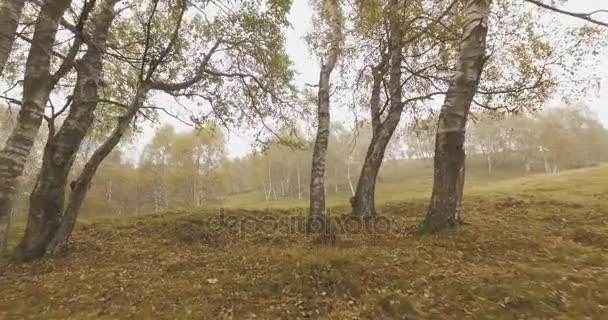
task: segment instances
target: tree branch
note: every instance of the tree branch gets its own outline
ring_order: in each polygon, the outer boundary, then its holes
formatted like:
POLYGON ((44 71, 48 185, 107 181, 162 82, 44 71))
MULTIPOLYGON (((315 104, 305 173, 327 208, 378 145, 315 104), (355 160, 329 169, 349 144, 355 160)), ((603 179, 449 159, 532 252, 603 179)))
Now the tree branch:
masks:
POLYGON ((206 73, 207 67, 210 60, 213 54, 214 54, 221 43, 219 39, 205 56, 200 64, 196 73, 193 77, 187 80, 180 82, 173 83, 160 81, 151 81, 151 88, 156 90, 169 91, 177 91, 185 89, 197 83, 202 80, 206 73))
POLYGON ((60 79, 64 77, 68 71, 72 68, 74 61, 77 55, 84 40, 83 34, 83 30, 90 13, 93 9, 96 3, 96 0, 90 0, 85 2, 77 24, 74 29, 75 38, 73 43, 68 52, 61 65, 52 77, 53 86, 58 83, 60 79))
POLYGON ((608 27, 608 22, 604 22, 593 18, 592 15, 599 13, 608 13, 608 10, 600 10, 594 11, 590 13, 579 13, 563 10, 536 0, 523 0, 529 3, 533 4, 537 6, 554 12, 566 15, 587 21, 604 27, 608 27))

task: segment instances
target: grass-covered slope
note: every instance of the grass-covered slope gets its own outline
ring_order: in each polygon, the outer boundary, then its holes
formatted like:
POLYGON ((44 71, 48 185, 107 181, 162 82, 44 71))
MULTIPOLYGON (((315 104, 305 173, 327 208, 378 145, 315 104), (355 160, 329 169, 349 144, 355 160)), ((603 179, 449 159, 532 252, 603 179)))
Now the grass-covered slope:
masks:
MULTIPOLYGON (((381 204, 396 201, 403 201, 428 197, 432 188, 433 164, 431 159, 424 160, 390 160, 383 164, 377 185, 376 202, 381 204)), ((302 190, 302 200, 295 197, 283 197, 271 198, 267 202, 262 189, 234 195, 228 197, 225 202, 226 206, 232 208, 285 208, 304 207, 308 206, 307 190, 302 190)), ((491 186, 500 181, 523 177, 527 175, 522 168, 499 168, 489 175, 485 164, 473 157, 474 162, 468 159, 466 173, 467 184, 465 188, 469 191, 474 191, 480 188, 491 186)), ((327 202, 331 206, 337 206, 348 205, 351 194, 348 187, 342 185, 339 194, 334 194, 334 186, 328 184, 327 202)), ((353 172, 354 180, 359 172, 353 172)))
MULTIPOLYGON (((75 235, 75 249, 66 257, 46 260, 27 265, 0 261, 0 319, 112 319, 121 318, 144 319, 272 319, 276 318, 369 319, 605 319, 608 308, 608 166, 565 172, 558 176, 542 175, 513 179, 468 189, 464 212, 467 223, 462 229, 417 239, 414 233, 426 203, 425 198, 384 205, 382 213, 394 221, 393 232, 366 234, 341 234, 335 245, 319 244, 299 233, 221 232, 235 229, 232 223, 207 225, 210 218, 217 217, 216 211, 180 212, 114 221, 104 221, 81 225, 75 235)), ((269 213, 234 209, 223 216, 258 218, 266 214, 285 218, 296 211, 276 210, 269 213)))

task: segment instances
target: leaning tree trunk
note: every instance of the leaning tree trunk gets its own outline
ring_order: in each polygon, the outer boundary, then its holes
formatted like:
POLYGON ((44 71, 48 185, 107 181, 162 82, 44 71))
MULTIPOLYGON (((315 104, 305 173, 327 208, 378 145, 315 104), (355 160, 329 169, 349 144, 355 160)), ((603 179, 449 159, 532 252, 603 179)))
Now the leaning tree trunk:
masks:
POLYGON ((25 0, 1 0, 0 5, 0 75, 3 75, 4 68, 11 53, 16 34, 17 29, 25 2, 25 0))
POLYGON ((97 170, 102 162, 112 151, 120 141, 143 104, 149 90, 147 85, 143 85, 137 92, 127 112, 120 117, 116 126, 110 135, 102 145, 98 147, 86 164, 79 176, 71 185, 72 189, 69 196, 66 207, 59 226, 50 243, 46 248, 47 254, 57 254, 63 252, 67 247, 68 242, 75 225, 78 214, 97 170))
POLYGON ((355 191, 354 186, 352 181, 351 168, 353 163, 352 154, 351 154, 348 159, 347 164, 347 177, 346 175, 348 185, 352 196, 356 195, 355 194, 355 191))
MULTIPOLYGON (((78 178, 70 184, 72 189, 59 227, 53 238, 47 247, 46 253, 55 254, 62 252, 67 247, 68 241, 76 222, 78 214, 97 170, 103 161, 117 145, 142 107, 150 90, 178 91, 189 87, 201 81, 211 57, 220 44, 219 40, 205 56, 195 75, 191 78, 185 81, 177 83, 170 83, 152 80, 158 67, 165 62, 175 43, 182 23, 182 19, 187 7, 182 6, 179 18, 168 45, 162 52, 149 62, 146 73, 144 71, 150 48, 147 42, 144 49, 138 86, 132 101, 124 114, 119 117, 117 124, 108 138, 95 151, 84 167, 78 178)), ((150 29, 148 25, 146 33, 150 37, 150 29)))
POLYGON ((326 159, 330 130, 330 81, 331 75, 336 65, 340 52, 340 46, 342 35, 342 19, 339 1, 328 1, 321 10, 327 10, 328 22, 331 28, 329 53, 326 61, 322 64, 319 78, 318 91, 318 104, 317 108, 318 124, 316 136, 314 144, 312 160, 310 184, 310 190, 309 221, 308 225, 310 228, 313 221, 321 221, 324 225, 326 208, 325 197, 325 173, 326 159))
POLYGON ((38 20, 36 24, 31 46, 25 68, 22 105, 18 115, 17 122, 4 147, 0 154, 0 251, 5 250, 9 217, 12 208, 12 199, 17 186, 17 181, 23 172, 26 162, 38 133, 42 120, 45 106, 53 86, 50 70, 51 58, 50 54, 54 44, 59 22, 72 0, 58 0, 56 1, 47 1, 41 9, 38 20))
MULTIPOLYGON (((380 129, 378 133, 375 133, 371 140, 364 162, 352 202, 353 215, 357 217, 368 218, 375 216, 375 190, 377 178, 382 164, 387 147, 399 121, 400 116, 395 115, 391 122, 391 125, 380 129)), ((385 122, 385 125, 389 124, 385 122)))
POLYGON ((351 202, 354 216, 365 218, 373 217, 375 213, 375 190, 377 178, 389 142, 399 123, 404 105, 402 101, 401 80, 402 48, 403 50, 401 26, 399 15, 399 0, 391 0, 390 25, 390 37, 388 62, 390 101, 390 107, 385 120, 381 122, 380 97, 380 90, 386 70, 385 66, 387 57, 383 56, 383 61, 377 66, 373 68, 373 82, 370 103, 373 133, 357 185, 355 194, 351 202))
POLYGON ((471 103, 475 95, 479 84, 485 61, 487 26, 491 0, 467 0, 464 18, 464 27, 459 58, 456 73, 448 89, 444 104, 440 112, 437 130, 434 163, 434 179, 433 190, 430 204, 422 230, 426 232, 434 233, 446 228, 458 226, 461 222, 460 214, 465 176, 465 152, 464 148, 466 124, 471 103))
POLYGON ((51 134, 46 144, 42 162, 42 166, 35 186, 30 196, 30 204, 27 227, 24 237, 17 250, 17 255, 20 260, 27 261, 43 256, 46 251, 46 247, 54 236, 59 226, 64 207, 67 179, 77 153, 94 120, 94 113, 99 100, 97 91, 102 73, 102 59, 105 51, 108 33, 115 16, 114 7, 119 0, 105 0, 92 20, 93 26, 93 33, 86 52, 81 59, 76 62, 77 78, 73 94, 73 101, 68 114, 57 134, 51 134))
POLYGON ((351 200, 352 210, 354 216, 365 218, 370 217, 375 215, 375 189, 377 177, 383 158, 383 157, 390 135, 383 134, 383 139, 379 138, 384 131, 382 122, 380 119, 380 97, 382 84, 386 70, 384 67, 385 63, 384 61, 372 69, 373 75, 373 81, 370 102, 370 107, 372 119, 372 136, 357 183, 356 190, 351 200))

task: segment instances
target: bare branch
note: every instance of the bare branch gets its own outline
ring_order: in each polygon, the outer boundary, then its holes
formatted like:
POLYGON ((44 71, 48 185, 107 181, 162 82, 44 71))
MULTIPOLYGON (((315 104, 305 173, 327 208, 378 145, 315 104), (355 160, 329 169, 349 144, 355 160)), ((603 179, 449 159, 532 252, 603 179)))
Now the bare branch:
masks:
POLYGON ((5 100, 11 103, 21 106, 22 105, 22 101, 3 95, 0 95, 0 98, 5 100))
POLYGON ((529 3, 533 4, 537 6, 554 12, 566 15, 587 21, 604 27, 608 27, 608 22, 601 21, 593 18, 592 15, 599 13, 608 13, 608 10, 597 10, 590 13, 578 13, 564 10, 544 3, 540 1, 534 0, 523 0, 529 3))
POLYGON ((185 120, 184 120, 176 114, 174 114, 165 109, 167 108, 152 106, 146 106, 148 107, 143 107, 140 109, 146 109, 157 110, 161 111, 172 118, 173 118, 184 124, 188 126, 193 126, 193 124, 185 120))
MULTIPOLYGON (((180 13, 174 29, 168 44, 160 54, 158 58, 152 60, 148 69, 147 75, 145 79, 146 81, 150 81, 153 75, 159 66, 164 63, 166 58, 169 54, 173 48, 177 40, 182 23, 184 15, 186 11, 186 5, 185 1, 182 1, 181 6, 180 13)), ((147 37, 147 45, 149 45, 149 37, 147 37)), ((155 1, 155 9, 158 2, 159 1, 155 1)), ((151 18, 154 17, 152 13, 151 18)), ((144 61, 146 60, 144 57, 144 61)))
POLYGON ((202 80, 205 75, 208 64, 213 54, 214 54, 221 43, 219 39, 205 56, 198 69, 195 75, 191 78, 187 80, 181 82, 173 83, 158 81, 151 81, 151 88, 156 90, 171 91, 177 91, 185 89, 197 83, 202 80))
MULTIPOLYGON (((31 45, 33 41, 29 38, 23 35, 24 34, 17 33, 16 36, 21 39, 30 44, 31 45)), ((62 59, 66 59, 66 56, 54 50, 52 50, 51 54, 62 59)))
POLYGON ((54 119, 61 115, 63 113, 69 108, 73 101, 73 95, 69 95, 66 100, 66 102, 62 108, 56 113, 55 113, 53 109, 53 113, 52 118, 54 119))
POLYGON ((63 78, 66 74, 72 67, 74 63, 75 58, 78 53, 83 42, 84 42, 83 31, 85 24, 88 19, 90 13, 93 9, 97 0, 90 0, 85 2, 77 24, 74 29, 75 37, 74 42, 70 48, 68 52, 61 65, 52 77, 52 81, 53 85, 57 84, 61 78, 63 78))
POLYGON ((146 63, 151 44, 151 40, 152 34, 151 36, 152 23, 154 16, 157 10, 159 0, 154 0, 153 3, 152 11, 149 16, 146 25, 146 35, 143 56, 142 54, 142 59, 140 68, 139 77, 140 84, 144 82, 145 80, 144 76, 146 63))
POLYGON ((104 103, 111 104, 127 109, 129 108, 129 106, 123 103, 107 99, 101 99, 101 98, 97 101, 100 103, 104 103))

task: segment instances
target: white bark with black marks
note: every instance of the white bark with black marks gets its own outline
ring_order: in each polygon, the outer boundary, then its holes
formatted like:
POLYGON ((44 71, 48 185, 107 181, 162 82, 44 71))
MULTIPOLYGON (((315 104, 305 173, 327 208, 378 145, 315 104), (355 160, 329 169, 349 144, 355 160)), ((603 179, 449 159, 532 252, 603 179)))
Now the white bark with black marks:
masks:
POLYGON ((310 210, 309 214, 311 217, 324 216, 325 212, 325 173, 326 159, 330 126, 329 101, 329 74, 327 65, 323 65, 321 73, 320 80, 318 111, 317 114, 318 123, 317 132, 314 145, 311 170, 310 193, 310 210))
POLYGON ((116 126, 110 135, 101 146, 97 148, 91 157, 85 165, 83 170, 73 184, 71 192, 67 202, 66 208, 62 217, 61 223, 50 242, 46 248, 47 253, 52 254, 57 254, 65 251, 71 234, 76 223, 77 217, 96 172, 103 161, 112 151, 120 141, 128 129, 133 120, 142 106, 150 89, 146 85, 142 85, 138 90, 128 110, 120 117, 116 126))
POLYGON ((361 171, 354 197, 351 202, 354 216, 366 218, 375 216, 375 189, 378 174, 383 161, 387 146, 399 123, 404 106, 402 99, 401 82, 402 75, 401 68, 403 57, 402 53, 403 47, 400 14, 399 16, 400 0, 391 0, 390 5, 389 17, 390 31, 389 52, 388 56, 384 55, 381 63, 373 68, 373 77, 372 92, 370 100, 370 106, 372 121, 372 136, 361 171), (382 81, 387 71, 389 75, 389 89, 390 105, 385 119, 381 121, 380 97, 382 81))
POLYGON ((325 176, 326 160, 330 131, 330 105, 331 75, 338 61, 341 49, 342 29, 342 16, 340 6, 340 1, 334 0, 329 0, 323 4, 327 6, 320 10, 327 10, 328 21, 331 31, 329 42, 329 48, 327 57, 322 57, 322 64, 319 77, 317 114, 318 124, 317 131, 314 143, 311 169, 310 192, 309 221, 320 219, 324 222, 326 207, 325 198, 326 194, 325 185, 325 176))
POLYGON ((22 175, 26 162, 39 131, 43 117, 44 110, 54 83, 50 70, 51 58, 50 53, 53 47, 60 20, 70 4, 71 0, 46 1, 41 9, 35 30, 25 68, 22 105, 18 115, 17 122, 4 147, 0 154, 0 251, 5 250, 8 229, 9 217, 12 207, 12 199, 17 186, 18 178, 22 175))
MULTIPOLYGON (((205 56, 198 69, 197 74, 185 81, 177 83, 171 83, 152 80, 159 65, 165 61, 175 43, 178 36, 186 6, 184 1, 181 14, 168 45, 159 57, 148 66, 148 70, 144 73, 148 50, 144 49, 140 77, 136 92, 124 114, 120 116, 111 134, 95 151, 85 165, 79 176, 71 185, 72 189, 59 227, 46 250, 47 254, 58 254, 64 252, 67 246, 81 208, 93 179, 100 165, 118 144, 143 106, 150 90, 180 90, 185 89, 201 80, 211 58, 222 42, 218 40, 205 56)), ((148 19, 151 24, 153 15, 148 19)), ((150 28, 147 32, 149 37, 150 28)))
POLYGON ((491 0, 466 0, 464 19, 464 26, 459 57, 456 67, 456 73, 452 80, 448 89, 444 104, 440 113, 436 135, 436 141, 434 163, 434 180, 431 201, 423 226, 423 231, 434 233, 450 227, 457 227, 461 222, 460 215, 465 175, 465 153, 464 146, 466 125, 471 104, 477 90, 486 59, 486 41, 491 0))
POLYGON ((114 8, 119 0, 104 0, 92 19, 93 31, 84 56, 75 63, 77 74, 76 84, 73 93, 73 101, 67 116, 58 132, 54 135, 54 130, 50 130, 50 135, 45 148, 41 169, 35 186, 30 196, 30 206, 26 231, 17 253, 20 260, 27 261, 37 258, 45 254, 47 246, 59 227, 63 213, 68 176, 77 152, 93 123, 94 115, 99 99, 97 90, 101 79, 103 60, 109 31, 116 14, 114 8))
POLYGON ((0 0, 0 75, 2 75, 7 62, 11 53, 14 41, 16 37, 16 33, 25 2, 25 0, 0 0))

